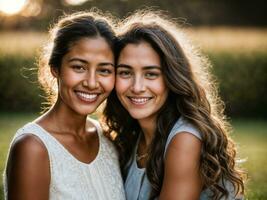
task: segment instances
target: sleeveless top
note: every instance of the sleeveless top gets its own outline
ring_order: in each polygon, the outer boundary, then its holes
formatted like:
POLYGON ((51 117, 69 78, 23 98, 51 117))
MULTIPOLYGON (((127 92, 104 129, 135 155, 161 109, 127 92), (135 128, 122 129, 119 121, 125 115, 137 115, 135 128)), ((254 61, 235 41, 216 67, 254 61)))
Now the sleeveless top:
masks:
MULTIPOLYGON (((104 200, 108 199, 125 200, 125 196, 121 174, 118 160, 118 156, 114 146, 103 134, 99 123, 95 120, 89 119, 96 126, 99 140, 99 149, 96 157, 91 163, 87 164, 76 159, 59 141, 40 126, 34 122, 30 122, 17 131, 11 143, 12 144, 16 138, 24 134, 31 134, 38 137, 42 142, 46 148, 48 153, 50 165, 50 176, 49 199, 52 200, 104 200)), ((6 198, 7 196, 7 192, 6 173, 4 173, 4 192, 6 198)))
MULTIPOLYGON (((139 141, 138 138, 137 143, 134 149, 134 151, 130 160, 125 168, 125 176, 126 174, 124 186, 127 200, 148 200, 151 190, 151 186, 146 175, 145 168, 139 168, 137 164, 136 158, 136 154, 139 141)), ((192 134, 201 140, 201 135, 199 131, 191 124, 181 117, 176 121, 169 135, 165 146, 164 157, 166 153, 168 146, 175 135, 183 132, 187 132, 192 134)), ((224 181, 225 186, 230 194, 227 199, 223 198, 225 200, 233 200, 235 195, 234 194, 234 189, 230 182, 224 181)), ((210 190, 208 189, 201 192, 200 200, 211 200, 210 195, 212 194, 210 190)))

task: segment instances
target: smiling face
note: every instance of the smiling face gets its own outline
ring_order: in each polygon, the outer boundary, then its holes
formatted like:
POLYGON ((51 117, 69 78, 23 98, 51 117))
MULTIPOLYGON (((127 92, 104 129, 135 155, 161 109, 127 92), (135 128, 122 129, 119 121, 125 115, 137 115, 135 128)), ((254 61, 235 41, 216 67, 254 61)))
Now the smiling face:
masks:
POLYGON ((137 44, 128 44, 124 47, 119 56, 118 61, 116 80, 116 89, 117 95, 122 104, 132 117, 136 119, 140 122, 143 120, 155 120, 160 109, 166 101, 168 94, 168 89, 165 84, 161 68, 160 58, 156 51, 152 48, 150 44, 146 42, 141 42, 137 44))
POLYGON ((113 89, 115 80, 114 63, 114 58, 113 53, 108 44, 102 37, 97 37, 95 38, 84 38, 77 41, 72 45, 69 52, 63 57, 60 71, 52 70, 53 75, 58 79, 58 88, 59 93, 57 102, 65 108, 68 108, 81 115, 85 115, 93 113, 97 108, 107 97, 113 89))

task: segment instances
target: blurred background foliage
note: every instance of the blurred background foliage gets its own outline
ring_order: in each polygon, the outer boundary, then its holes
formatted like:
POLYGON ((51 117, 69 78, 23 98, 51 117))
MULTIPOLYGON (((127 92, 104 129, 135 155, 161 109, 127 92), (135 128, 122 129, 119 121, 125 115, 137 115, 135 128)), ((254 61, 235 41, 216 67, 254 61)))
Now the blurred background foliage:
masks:
MULTIPOLYGON (((188 29, 188 34, 194 39, 196 44, 200 47, 209 58, 213 65, 213 72, 219 84, 219 91, 226 105, 226 111, 229 116, 236 117, 250 117, 267 118, 267 95, 266 91, 267 83, 267 39, 266 41, 267 30, 262 30, 242 29, 242 34, 239 34, 240 29, 232 28, 230 32, 227 28, 203 28, 201 29, 188 29), (248 44, 254 39, 253 45, 248 44), (208 34, 209 38, 206 38, 208 34)), ((46 33, 22 31, 24 32, 0 32, 0 65, 1 71, 0 78, 0 111, 40 111, 40 104, 46 100, 42 96, 41 90, 38 88, 37 77, 37 59, 38 51, 45 42, 46 38, 46 33)))
POLYGON ((40 106, 44 99, 37 83, 37 73, 36 66, 38 51, 45 42, 46 38, 46 33, 52 23, 57 21, 59 16, 65 13, 88 10, 94 7, 107 11, 116 16, 122 18, 137 9, 147 7, 163 10, 182 24, 187 29, 190 36, 199 47, 209 58, 213 65, 213 72, 218 81, 220 94, 225 102, 226 106, 226 113, 231 116, 267 118, 267 95, 266 91, 267 81, 267 37, 266 3, 262 0, 256 0, 252 2, 237 0, 233 1, 225 0, 193 0, 189 1, 183 0, 148 0, 144 1, 138 0, 76 0, 0 0, 0 65, 2 73, 0 75, 0 111, 40 111, 40 106))

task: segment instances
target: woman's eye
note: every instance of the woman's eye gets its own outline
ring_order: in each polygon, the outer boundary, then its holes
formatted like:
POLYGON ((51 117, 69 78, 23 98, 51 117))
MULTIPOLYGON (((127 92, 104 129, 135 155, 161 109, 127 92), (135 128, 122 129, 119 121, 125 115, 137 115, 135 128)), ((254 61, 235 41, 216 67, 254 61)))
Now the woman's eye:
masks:
POLYGON ((76 65, 71 67, 75 70, 73 71, 79 72, 83 72, 87 69, 83 66, 80 66, 76 65))
POLYGON ((119 77, 125 78, 129 78, 131 76, 131 72, 129 71, 118 71, 117 74, 119 77))
POLYGON ((145 75, 145 77, 149 79, 153 79, 157 78, 160 74, 159 73, 151 72, 147 72, 145 75))
POLYGON ((113 70, 109 69, 101 69, 99 70, 98 70, 101 75, 108 75, 113 73, 113 70))

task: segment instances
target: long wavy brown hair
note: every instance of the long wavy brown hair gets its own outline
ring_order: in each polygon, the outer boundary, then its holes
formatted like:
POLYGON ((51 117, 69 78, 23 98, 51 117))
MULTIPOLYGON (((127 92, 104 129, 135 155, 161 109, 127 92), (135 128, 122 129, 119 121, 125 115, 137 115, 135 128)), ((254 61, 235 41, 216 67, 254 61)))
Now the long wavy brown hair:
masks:
MULTIPOLYGON (((149 198, 153 199, 159 195, 161 190, 164 174, 164 152, 166 141, 171 129, 176 121, 181 116, 196 127, 202 135, 202 150, 200 162, 200 172, 204 185, 204 189, 209 188, 212 192, 212 199, 216 200, 222 197, 227 197, 229 193, 221 180, 228 180, 233 184, 236 194, 244 192, 244 187, 242 171, 237 168, 236 163, 236 151, 234 143, 229 136, 230 126, 225 119, 223 112, 223 104, 217 94, 217 88, 213 78, 209 71, 211 66, 207 59, 200 54, 198 50, 193 48, 189 41, 185 38, 184 31, 178 26, 176 22, 158 12, 153 12, 145 10, 137 12, 124 20, 120 25, 118 31, 118 37, 119 39, 116 50, 118 59, 119 54, 127 44, 137 44, 144 41, 149 43, 161 58, 162 69, 166 84, 169 89, 169 95, 165 103, 158 114, 156 131, 149 147, 149 156, 146 165, 146 173, 152 187, 152 191, 149 198)), ((123 171, 133 151, 140 129, 138 122, 129 115, 118 99, 114 90, 107 101, 107 105, 104 111, 104 118, 109 130, 109 134, 114 136, 114 131, 116 134, 114 141, 120 153, 120 163, 123 171)))

